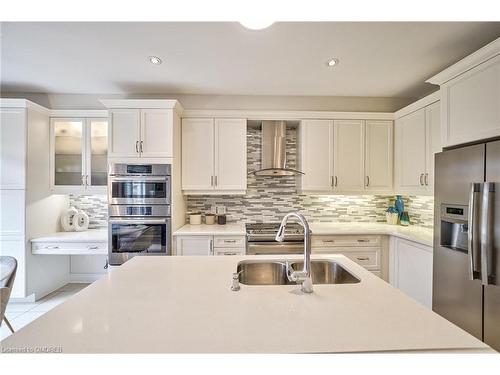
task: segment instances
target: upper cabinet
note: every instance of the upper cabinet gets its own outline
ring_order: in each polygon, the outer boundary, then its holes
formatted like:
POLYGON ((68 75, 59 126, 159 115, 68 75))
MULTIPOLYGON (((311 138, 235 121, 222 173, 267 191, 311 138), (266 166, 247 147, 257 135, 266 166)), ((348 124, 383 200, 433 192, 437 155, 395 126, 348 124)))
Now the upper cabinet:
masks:
POLYGON ((440 86, 441 100, 443 111, 441 115, 442 123, 441 139, 443 147, 447 147, 500 136, 500 38, 499 38, 426 81, 440 86))
POLYGON ((26 152, 27 114, 25 108, 0 108, 0 189, 25 189, 26 175, 25 169, 26 161, 26 152))
POLYGON ((300 127, 299 145, 300 149, 300 170, 305 173, 300 177, 301 183, 301 190, 306 192, 335 193, 386 193, 392 191, 392 171, 393 125, 392 121, 382 120, 302 120, 300 127))
POLYGON ((440 134, 440 105, 437 94, 433 94, 415 103, 402 110, 398 111, 395 128, 395 191, 400 193, 429 195, 433 193, 434 169, 434 154, 441 151, 440 134))
POLYGON ((51 190, 56 193, 105 193, 107 184, 108 122, 107 118, 51 118, 50 124, 51 154, 50 164, 51 190))
POLYGON ((185 194, 245 194, 247 186, 247 166, 246 119, 234 119, 226 118, 222 119, 206 118, 183 118, 182 123, 182 188, 185 194))
POLYGON ((111 109, 109 112, 110 121, 109 132, 109 158, 126 157, 135 158, 139 157, 144 158, 173 158, 172 138, 173 130, 173 122, 172 111, 168 109, 130 109, 111 109))

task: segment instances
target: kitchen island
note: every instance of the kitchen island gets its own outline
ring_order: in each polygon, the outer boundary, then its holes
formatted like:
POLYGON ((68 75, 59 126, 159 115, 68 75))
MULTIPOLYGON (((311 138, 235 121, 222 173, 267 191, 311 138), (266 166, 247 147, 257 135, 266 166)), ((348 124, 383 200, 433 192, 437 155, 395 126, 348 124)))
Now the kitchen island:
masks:
POLYGON ((352 284, 315 285, 313 294, 303 294, 297 285, 267 286, 252 286, 242 285, 239 291, 231 291, 231 278, 239 262, 246 259, 302 259, 298 256, 170 257, 136 257, 107 275, 0 343, 3 352, 50 347, 59 348, 64 353, 316 353, 406 351, 440 351, 489 352, 490 348, 464 331, 402 293, 342 255, 316 256, 312 259, 330 259, 339 263, 362 281, 352 284))

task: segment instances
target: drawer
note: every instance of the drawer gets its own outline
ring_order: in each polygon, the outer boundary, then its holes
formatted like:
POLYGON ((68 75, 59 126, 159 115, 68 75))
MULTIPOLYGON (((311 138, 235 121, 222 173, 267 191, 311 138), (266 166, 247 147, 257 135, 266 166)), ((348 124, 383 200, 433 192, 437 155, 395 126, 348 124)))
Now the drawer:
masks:
POLYGON ((344 255, 358 264, 364 267, 369 270, 379 270, 381 267, 381 252, 380 248, 327 248, 314 249, 313 254, 340 254, 344 255))
POLYGON ((315 236, 313 235, 311 240, 312 242, 312 247, 373 247, 380 246, 380 236, 367 235, 365 236, 361 235, 357 236, 315 236))
POLYGON ((369 270, 376 270, 380 269, 380 249, 366 249, 368 250, 345 251, 338 252, 344 255, 358 264, 364 267, 369 270))
POLYGON ((61 255, 100 255, 107 254, 108 250, 107 243, 103 242, 80 242, 45 242, 41 243, 37 243, 32 243, 32 254, 61 255))
POLYGON ((244 236, 214 236, 214 247, 217 248, 246 248, 246 237, 244 236))
POLYGON ((214 249, 214 255, 221 255, 225 256, 238 255, 244 255, 245 253, 245 249, 243 248, 218 248, 214 249))

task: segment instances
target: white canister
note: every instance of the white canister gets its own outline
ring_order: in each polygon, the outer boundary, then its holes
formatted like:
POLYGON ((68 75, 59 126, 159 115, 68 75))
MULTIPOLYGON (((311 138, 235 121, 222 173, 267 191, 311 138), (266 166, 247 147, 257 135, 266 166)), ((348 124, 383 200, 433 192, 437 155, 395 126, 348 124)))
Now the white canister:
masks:
POLYGON ((193 213, 189 215, 189 220, 190 224, 195 225, 200 225, 202 220, 202 218, 201 213, 193 213))
POLYGON ((215 224, 215 215, 213 214, 206 214, 205 217, 205 222, 207 225, 211 225, 215 224))

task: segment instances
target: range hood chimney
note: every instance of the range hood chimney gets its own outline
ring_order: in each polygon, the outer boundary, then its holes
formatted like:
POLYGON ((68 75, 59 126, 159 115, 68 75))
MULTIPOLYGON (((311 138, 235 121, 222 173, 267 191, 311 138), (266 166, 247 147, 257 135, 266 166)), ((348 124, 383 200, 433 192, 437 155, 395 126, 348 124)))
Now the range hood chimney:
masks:
POLYGON ((292 176, 304 173, 293 169, 287 168, 286 161, 286 121, 262 121, 262 164, 261 169, 254 172, 255 176, 292 176))

